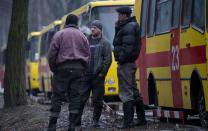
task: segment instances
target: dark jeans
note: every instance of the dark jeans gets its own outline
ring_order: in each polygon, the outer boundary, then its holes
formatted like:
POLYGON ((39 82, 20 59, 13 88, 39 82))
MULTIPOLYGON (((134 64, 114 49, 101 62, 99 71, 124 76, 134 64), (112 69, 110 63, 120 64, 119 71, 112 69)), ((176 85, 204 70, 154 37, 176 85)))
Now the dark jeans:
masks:
POLYGON ((139 93, 139 89, 138 91, 137 86, 135 75, 136 71, 136 64, 134 63, 127 63, 120 65, 119 63, 117 71, 118 75, 119 85, 119 96, 122 102, 124 103, 129 101, 133 101, 138 99, 142 99, 139 93))
POLYGON ((77 69, 70 67, 65 66, 57 69, 57 70, 54 74, 53 81, 52 100, 52 105, 50 110, 51 112, 51 116, 54 117, 58 117, 61 110, 61 107, 62 101, 65 99, 66 93, 69 98, 69 112, 77 114, 79 112, 80 106, 80 89, 83 85, 83 79, 84 69, 82 68, 77 68, 77 69))
POLYGON ((92 97, 94 110, 93 114, 93 118, 95 119, 99 119, 102 109, 104 96, 104 83, 105 77, 101 77, 94 75, 85 75, 84 80, 84 85, 85 86, 81 87, 81 101, 80 116, 81 117, 83 112, 84 106, 88 99, 90 95, 90 94, 92 90, 92 97))

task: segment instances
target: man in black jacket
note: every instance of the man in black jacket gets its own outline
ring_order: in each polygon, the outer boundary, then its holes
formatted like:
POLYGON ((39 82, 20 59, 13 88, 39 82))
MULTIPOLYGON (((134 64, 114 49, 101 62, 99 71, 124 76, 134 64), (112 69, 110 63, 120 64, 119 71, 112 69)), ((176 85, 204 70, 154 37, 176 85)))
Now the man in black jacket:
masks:
POLYGON ((105 77, 111 64, 112 60, 112 51, 110 43, 103 37, 102 32, 102 23, 98 20, 96 20, 91 23, 90 31, 91 29, 91 34, 88 39, 90 46, 90 53, 91 53, 89 65, 87 72, 84 78, 84 85, 81 89, 81 106, 79 114, 79 116, 76 121, 77 126, 81 125, 81 117, 83 113, 84 106, 90 95, 91 90, 92 91, 93 101, 94 110, 93 115, 93 126, 95 127, 99 127, 99 118, 100 118, 103 106, 104 90, 104 85, 105 77))
POLYGON ((116 23, 115 32, 114 43, 113 41, 115 59, 118 63, 118 68, 117 73, 118 71, 119 87, 119 96, 123 103, 124 119, 124 121, 122 125, 117 128, 124 129, 131 127, 133 122, 134 110, 135 105, 136 107, 137 117, 137 121, 136 125, 141 125, 146 123, 145 116, 144 107, 142 99, 137 88, 136 80, 135 78, 136 66, 135 62, 139 54, 141 45, 140 36, 140 30, 139 26, 136 21, 135 17, 130 17, 132 11, 130 7, 126 6, 125 7, 121 7, 117 9, 118 15, 118 20, 116 23))

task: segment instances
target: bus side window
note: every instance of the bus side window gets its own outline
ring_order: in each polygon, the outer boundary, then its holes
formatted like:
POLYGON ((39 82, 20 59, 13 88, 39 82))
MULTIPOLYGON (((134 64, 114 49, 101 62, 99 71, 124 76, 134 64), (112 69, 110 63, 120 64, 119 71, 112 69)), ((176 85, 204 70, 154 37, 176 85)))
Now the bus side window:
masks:
POLYGON ((204 16, 205 10, 205 0, 194 0, 193 7, 193 16, 192 25, 194 26, 202 32, 204 32, 205 24, 205 14, 204 16))
POLYGON ((171 24, 172 10, 172 0, 168 0, 164 1, 165 0, 159 0, 157 4, 157 10, 156 25, 156 34, 158 34, 165 33, 170 31, 171 24))
POLYGON ((182 22, 181 23, 182 27, 188 27, 190 25, 191 19, 191 14, 192 0, 182 0, 182 20, 181 18, 182 22))
POLYGON ((148 0, 143 0, 142 3, 142 9, 141 22, 141 37, 144 37, 146 33, 146 27, 147 13, 147 4, 148 0))
POLYGON ((172 12, 173 17, 172 18, 172 27, 174 28, 178 28, 180 19, 180 0, 174 0, 173 9, 173 14, 172 12))
POLYGON ((51 30, 48 32, 46 43, 46 53, 47 53, 51 43, 53 37, 55 33, 56 33, 55 28, 51 30))
POLYGON ((150 0, 149 3, 148 18, 148 25, 147 32, 148 36, 152 36, 154 34, 155 20, 155 14, 156 0, 150 0))
POLYGON ((47 36, 47 32, 43 34, 41 38, 41 51, 40 49, 41 53, 40 51, 40 56, 44 56, 46 53, 46 49, 47 43, 46 45, 47 36))

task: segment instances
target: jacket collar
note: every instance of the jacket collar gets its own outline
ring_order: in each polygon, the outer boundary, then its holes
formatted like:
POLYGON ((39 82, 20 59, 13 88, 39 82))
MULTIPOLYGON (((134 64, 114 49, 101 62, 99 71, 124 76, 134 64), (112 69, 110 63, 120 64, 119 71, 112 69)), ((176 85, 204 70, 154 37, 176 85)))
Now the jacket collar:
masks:
POLYGON ((136 22, 136 17, 134 16, 132 17, 131 17, 125 21, 124 21, 121 23, 119 23, 119 26, 123 26, 130 22, 136 22))
POLYGON ((76 25, 72 24, 67 24, 69 25, 65 25, 64 28, 70 28, 70 27, 78 29, 78 27, 76 25))

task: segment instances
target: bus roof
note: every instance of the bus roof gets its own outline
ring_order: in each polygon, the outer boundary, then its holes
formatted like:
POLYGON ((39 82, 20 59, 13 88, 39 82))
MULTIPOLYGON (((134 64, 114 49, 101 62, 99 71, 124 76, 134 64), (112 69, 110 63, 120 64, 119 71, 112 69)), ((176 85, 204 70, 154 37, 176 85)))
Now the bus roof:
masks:
POLYGON ((109 0, 107 1, 99 1, 91 2, 87 5, 89 5, 91 9, 92 8, 99 6, 107 6, 122 5, 134 5, 135 1, 136 0, 109 0))
POLYGON ((28 39, 30 39, 34 36, 38 36, 42 33, 40 32, 30 32, 28 35, 28 39))
POLYGON ((61 20, 57 20, 53 22, 52 23, 45 27, 40 31, 41 33, 42 34, 49 31, 51 29, 57 25, 61 25, 62 21, 61 20))

